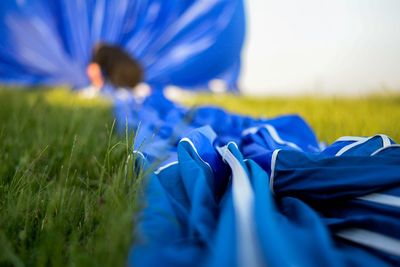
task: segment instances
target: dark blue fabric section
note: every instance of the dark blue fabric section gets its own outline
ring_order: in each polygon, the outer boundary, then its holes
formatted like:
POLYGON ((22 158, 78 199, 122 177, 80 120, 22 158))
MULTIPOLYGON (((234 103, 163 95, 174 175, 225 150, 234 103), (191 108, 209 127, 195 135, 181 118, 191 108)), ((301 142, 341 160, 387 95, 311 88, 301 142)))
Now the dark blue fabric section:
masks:
POLYGON ((349 156, 322 158, 317 154, 307 154, 302 152, 292 151, 279 151, 278 158, 275 167, 274 190, 277 194, 284 195, 291 195, 318 202, 325 201, 333 201, 365 195, 376 191, 380 191, 396 185, 400 185, 400 157, 395 158, 391 157, 370 157, 368 153, 366 156, 349 156))

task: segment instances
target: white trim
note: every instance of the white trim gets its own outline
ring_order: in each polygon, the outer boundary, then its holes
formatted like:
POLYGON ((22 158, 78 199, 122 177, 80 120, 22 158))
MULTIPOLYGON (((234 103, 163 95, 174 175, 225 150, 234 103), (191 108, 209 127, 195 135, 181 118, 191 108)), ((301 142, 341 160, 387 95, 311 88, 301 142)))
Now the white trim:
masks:
POLYGON ((389 137, 385 135, 381 135, 383 134, 380 135, 382 139, 383 147, 387 147, 391 145, 391 142, 389 137))
POLYGON ((237 149, 239 150, 239 148, 237 144, 235 142, 231 141, 228 143, 228 147, 230 145, 234 145, 236 148, 237 149))
POLYGON ((178 163, 178 161, 175 161, 168 163, 160 167, 155 171, 154 170, 154 174, 158 175, 160 172, 174 165, 177 165, 178 163))
POLYGON ((250 134, 254 134, 262 127, 252 127, 248 128, 242 131, 242 136, 244 136, 250 134))
MULTIPOLYGON (((221 146, 217 146, 216 148, 218 152, 221 156, 224 163, 227 163, 225 159, 225 155, 228 150, 229 152, 228 146, 230 145, 234 145, 239 151, 239 149, 236 143, 232 141, 231 141, 226 144, 227 145, 221 146)), ((244 159, 244 161, 246 161, 249 159, 244 159)))
POLYGON ((246 129, 243 131, 242 132, 242 136, 244 136, 250 134, 254 134, 260 130, 260 129, 265 128, 268 132, 272 139, 277 143, 281 145, 286 145, 298 150, 302 151, 302 149, 296 144, 292 142, 283 140, 280 136, 277 131, 273 126, 269 124, 266 124, 259 127, 253 127, 246 129))
POLYGON ((391 145, 384 147, 378 149, 371 154, 371 156, 374 156, 383 151, 389 148, 395 147, 399 147, 400 149, 400 144, 391 144, 391 145))
POLYGON ((318 149, 321 151, 325 150, 328 146, 327 143, 326 143, 322 141, 323 142, 319 142, 318 145, 318 149))
POLYGON ((181 142, 185 142, 189 143, 189 144, 193 149, 197 155, 200 160, 205 164, 208 166, 212 173, 213 173, 213 171, 211 167, 208 162, 204 161, 199 154, 197 149, 194 144, 189 138, 186 137, 182 138, 179 142, 179 143, 181 142))
POLYGON ((274 194, 275 194, 273 186, 274 181, 275 177, 275 167, 278 154, 280 150, 281 149, 277 149, 273 151, 271 159, 271 173, 270 177, 269 184, 270 191, 274 194))
POLYGON ((137 150, 135 150, 131 153, 135 154, 139 154, 143 159, 147 159, 146 158, 143 153, 137 150))
POLYGON ((368 141, 370 139, 362 139, 364 140, 360 140, 345 146, 340 149, 335 155, 336 157, 340 156, 349 150, 368 141))
POLYGON ((282 139, 281 138, 275 128, 271 125, 268 124, 264 126, 266 128, 270 135, 278 144, 287 145, 295 149, 302 151, 295 143, 289 141, 285 141, 282 139))
POLYGON ((336 235, 342 238, 374 249, 379 250, 386 253, 397 256, 400 256, 400 240, 378 233, 367 230, 356 228, 352 228, 347 230, 343 230, 336 233, 336 235))
POLYGON ((360 140, 345 146, 340 149, 335 155, 336 156, 340 156, 349 150, 370 140, 378 136, 381 137, 382 141, 382 147, 385 147, 391 145, 390 140, 387 136, 382 134, 380 134, 367 138, 363 139, 361 138, 360 140))
POLYGON ((384 205, 392 206, 398 208, 400 208, 400 197, 387 194, 375 193, 364 196, 358 197, 356 198, 359 199, 368 201, 384 205))
POLYGON ((343 136, 339 138, 335 141, 333 142, 338 142, 355 141, 360 141, 368 139, 368 137, 352 136, 343 136))
POLYGON ((232 191, 238 235, 237 249, 238 257, 238 266, 248 266, 253 267, 258 266, 262 266, 262 258, 259 250, 254 217, 254 193, 247 173, 239 161, 229 149, 228 149, 229 144, 236 144, 232 142, 223 147, 217 147, 218 151, 230 167, 232 171, 232 191))

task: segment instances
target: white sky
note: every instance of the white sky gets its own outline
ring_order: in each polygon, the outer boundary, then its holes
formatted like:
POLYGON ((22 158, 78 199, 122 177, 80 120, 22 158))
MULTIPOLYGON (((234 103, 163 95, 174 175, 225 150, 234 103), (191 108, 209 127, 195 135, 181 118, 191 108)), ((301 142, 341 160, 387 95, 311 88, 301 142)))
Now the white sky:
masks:
POLYGON ((247 41, 243 55, 243 64, 241 80, 241 87, 245 93, 254 94, 293 94, 308 93, 331 94, 360 94, 373 90, 381 90, 385 88, 400 91, 400 0, 246 0, 248 29, 247 34, 247 41))

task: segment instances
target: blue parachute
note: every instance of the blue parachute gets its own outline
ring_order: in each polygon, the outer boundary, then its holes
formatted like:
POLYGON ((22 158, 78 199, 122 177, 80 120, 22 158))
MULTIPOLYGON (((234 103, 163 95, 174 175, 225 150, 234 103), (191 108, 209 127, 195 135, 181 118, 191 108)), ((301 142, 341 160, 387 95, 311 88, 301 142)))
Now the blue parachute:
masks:
POLYGON ((148 169, 156 168, 146 179, 144 210, 138 215, 135 239, 129 258, 129 266, 344 266, 396 266, 400 264, 400 152, 400 146, 384 134, 371 137, 342 137, 326 148, 320 146, 311 128, 299 116, 289 115, 272 118, 253 118, 229 113, 217 107, 197 107, 189 109, 175 104, 167 99, 160 93, 155 93, 138 105, 133 98, 116 99, 115 112, 120 130, 127 126, 137 133, 134 147, 137 160, 143 164, 154 163, 144 167, 148 169))
MULTIPOLYGON (((135 240, 127 263, 132 266, 341 266, 400 266, 400 147, 384 134, 371 137, 343 137, 323 150, 312 130, 303 119, 295 114, 273 118, 254 118, 228 113, 217 107, 184 108, 166 99, 160 91, 155 91, 141 103, 133 96, 122 99, 114 95, 117 125, 120 130, 128 129, 136 132, 134 151, 137 163, 150 170, 156 166, 155 171, 145 178, 144 208, 137 216, 135 240)), ((84 69, 90 58, 92 47, 101 41, 119 44, 141 62, 145 69, 146 81, 154 89, 170 84, 194 88, 207 85, 210 80, 218 78, 225 81, 230 89, 235 89, 240 65, 240 53, 244 36, 243 2, 239 0, 140 0, 136 1, 78 0, 4 0, 0 5, 0 82, 25 85, 48 84, 66 84, 77 87, 87 85, 84 69)))
POLYGON ((55 1, 39 0, 6 0, 0 2, 0 83, 24 85, 55 85, 64 84, 80 88, 89 84, 85 74, 85 68, 90 59, 92 49, 97 42, 106 42, 120 45, 141 63, 145 72, 145 81, 154 87, 160 87, 170 84, 188 88, 205 87, 211 79, 220 79, 225 81, 231 90, 235 90, 240 67, 240 54, 244 38, 245 28, 243 5, 241 0, 117 0, 59 0, 55 1))
MULTIPOLYGON (((220 109, 208 107, 208 116, 203 127, 196 128, 199 124, 196 118, 197 109, 194 116, 185 124, 188 131, 168 146, 157 142, 173 136, 164 130, 162 136, 156 135, 155 142, 148 142, 137 155, 139 161, 157 160, 153 153, 156 147, 172 152, 167 156, 175 158, 166 162, 146 178, 145 208, 138 216, 138 225, 136 231, 136 241, 131 251, 129 266, 340 266, 398 266, 400 261, 400 147, 384 134, 369 138, 361 137, 343 137, 324 149, 319 148, 312 130, 297 116, 286 116, 268 120, 257 120, 226 113, 220 109), (234 125, 251 126, 233 128, 233 121, 243 121, 234 125), (218 123, 227 122, 220 129, 218 123), (235 141, 226 143, 226 137, 235 141)), ((158 124, 162 128, 169 124, 158 124)))
POLYGON ((137 132, 134 148, 138 159, 156 164, 156 170, 146 179, 145 208, 139 215, 135 243, 130 253, 129 264, 133 266, 351 266, 396 266, 400 263, 400 146, 384 134, 371 137, 342 137, 326 148, 320 146, 312 130, 299 116, 289 115, 272 118, 253 118, 229 113, 217 107, 199 107, 188 109, 175 104, 167 99, 160 93, 155 93, 138 105, 133 98, 116 101, 115 110, 118 126, 122 131, 126 126, 137 132))

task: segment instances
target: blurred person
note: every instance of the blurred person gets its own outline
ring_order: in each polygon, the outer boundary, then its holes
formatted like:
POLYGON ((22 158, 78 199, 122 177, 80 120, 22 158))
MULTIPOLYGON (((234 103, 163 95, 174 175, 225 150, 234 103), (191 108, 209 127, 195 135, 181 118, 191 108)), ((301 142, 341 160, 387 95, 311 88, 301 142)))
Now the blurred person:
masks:
POLYGON ((96 95, 109 84, 117 89, 121 89, 139 91, 139 95, 142 90, 149 90, 141 83, 143 79, 143 71, 139 62, 132 57, 119 46, 103 43, 99 43, 94 47, 91 60, 86 69, 87 76, 91 83, 92 84, 82 92, 86 96, 92 97, 96 95))

